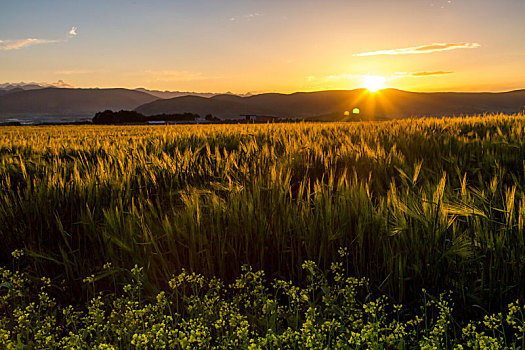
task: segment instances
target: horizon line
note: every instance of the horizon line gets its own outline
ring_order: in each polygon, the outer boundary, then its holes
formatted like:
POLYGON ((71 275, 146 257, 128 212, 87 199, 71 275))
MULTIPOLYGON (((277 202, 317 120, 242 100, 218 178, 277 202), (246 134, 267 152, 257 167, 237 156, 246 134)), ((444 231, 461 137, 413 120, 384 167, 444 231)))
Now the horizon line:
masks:
MULTIPOLYGON (((363 87, 359 87, 348 89, 330 89, 308 90, 300 90, 289 92, 285 92, 273 90, 239 93, 229 91, 225 92, 195 91, 167 90, 152 89, 143 87, 134 87, 134 88, 118 86, 104 87, 87 87, 65 86, 54 86, 44 82, 40 89, 39 88, 24 90, 22 91, 30 91, 54 88, 59 89, 82 90, 100 90, 123 89, 133 91, 145 92, 143 90, 154 92, 171 93, 187 93, 188 95, 195 94, 210 94, 215 96, 220 95, 231 95, 243 97, 247 97, 266 94, 273 94, 290 95, 300 93, 313 93, 318 92, 341 91, 368 90, 363 87)), ((469 91, 457 90, 407 90, 394 87, 386 87, 378 90, 375 94, 379 93, 386 90, 394 90, 412 93, 495 93, 507 93, 525 90, 525 87, 519 88, 496 90, 485 90, 479 91, 467 90, 469 91)), ((31 82, 27 83, 22 82, 18 83, 7 83, 0 83, 0 85, 13 85, 17 87, 16 85, 40 85, 40 83, 31 82)), ((184 96, 176 96, 180 98, 184 96)))

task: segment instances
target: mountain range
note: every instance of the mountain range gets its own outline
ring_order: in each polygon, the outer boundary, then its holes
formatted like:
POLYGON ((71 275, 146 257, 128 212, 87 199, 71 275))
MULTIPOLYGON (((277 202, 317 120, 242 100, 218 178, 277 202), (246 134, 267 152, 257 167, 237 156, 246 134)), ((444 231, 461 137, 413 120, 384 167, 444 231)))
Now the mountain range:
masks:
POLYGON ((46 88, 26 90, 13 92, 0 96, 0 119, 17 118, 26 119, 37 118, 81 118, 92 117, 96 112, 108 109, 115 110, 128 109, 132 109, 145 103, 151 102, 159 98, 143 92, 118 88, 114 89, 84 89, 52 88, 46 88))
POLYGON ((302 92, 290 94, 262 94, 245 97, 226 95, 218 95, 208 98, 193 96, 186 96, 169 99, 160 99, 140 106, 134 110, 146 115, 152 115, 166 113, 177 113, 190 112, 202 115, 211 114, 216 117, 223 118, 229 118, 241 115, 254 115, 323 120, 336 120, 343 119, 345 111, 352 111, 357 108, 361 116, 370 119, 401 118, 415 116, 447 116, 463 114, 502 113, 517 113, 522 111, 525 105, 525 89, 502 93, 422 93, 410 92, 394 89, 385 89, 375 93, 371 93, 364 89, 334 91, 302 92))
POLYGON ((57 82, 53 83, 40 83, 34 82, 26 83, 22 82, 16 83, 0 83, 0 95, 21 91, 28 90, 33 90, 51 87, 62 88, 73 88, 73 86, 67 83, 62 80, 58 80, 57 82))
POLYGON ((360 117, 366 119, 378 119, 401 118, 413 116, 442 116, 490 113, 518 113, 523 111, 525 104, 525 90, 518 90, 500 93, 459 93, 447 92, 427 93, 411 92, 394 89, 385 89, 375 93, 371 93, 364 89, 309 92, 300 92, 289 94, 271 93, 239 96, 231 94, 195 93, 175 91, 161 91, 142 89, 84 89, 45 87, 35 83, 29 84, 0 84, 0 120, 13 119, 38 120, 48 118, 90 119, 97 112, 107 110, 134 110, 145 115, 184 113, 196 113, 202 116, 210 114, 223 119, 235 119, 245 115, 269 116, 285 118, 297 118, 313 120, 340 120, 344 118, 344 112, 359 109, 360 117))
POLYGON ((201 93, 195 92, 173 91, 166 91, 154 90, 150 90, 143 88, 137 88, 136 91, 139 91, 147 93, 156 97, 164 99, 168 99, 178 97, 189 95, 204 97, 210 98, 218 94, 212 93, 201 93))

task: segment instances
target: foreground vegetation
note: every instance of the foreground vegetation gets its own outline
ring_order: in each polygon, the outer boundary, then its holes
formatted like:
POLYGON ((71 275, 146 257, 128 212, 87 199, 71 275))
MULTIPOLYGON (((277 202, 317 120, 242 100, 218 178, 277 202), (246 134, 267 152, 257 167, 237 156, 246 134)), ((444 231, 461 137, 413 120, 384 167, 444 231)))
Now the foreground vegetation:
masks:
MULTIPOLYGON (((406 120, 378 123, 269 125, 4 127, 0 131, 0 264, 4 266, 1 290, 4 312, 2 336, 27 344, 38 337, 35 333, 24 335, 14 316, 26 312, 42 322, 49 316, 61 325, 53 341, 84 329, 82 344, 127 344, 130 337, 116 343, 118 326, 109 319, 112 309, 123 311, 126 303, 135 303, 129 317, 140 317, 142 330, 171 316, 169 328, 184 331, 205 324, 222 313, 247 321, 247 338, 258 344, 273 333, 282 343, 303 347, 301 327, 314 317, 312 329, 332 338, 313 342, 334 346, 373 321, 365 311, 388 296, 392 304, 384 308, 379 334, 394 334, 389 325, 397 319, 409 332, 396 344, 419 345, 439 323, 439 310, 421 326, 411 325, 421 317, 420 308, 441 308, 427 303, 445 292, 442 303, 454 303, 454 315, 447 318, 455 326, 447 327, 447 348, 462 343, 462 329, 493 313, 501 326, 489 336, 506 345, 519 344, 521 330, 506 321, 506 312, 517 316, 515 300, 525 300, 525 187, 525 116, 491 116, 465 118, 406 120), (103 292, 101 322, 108 332, 100 342, 87 333, 98 292, 103 292), (183 269, 203 276, 201 289, 173 289, 169 282, 183 269), (262 324, 262 305, 239 306, 246 293, 260 293, 261 301, 275 300, 268 324, 262 324), (243 264, 266 274, 249 292, 236 291, 234 285, 247 276, 243 264), (21 270, 27 281, 48 277, 45 293, 12 282, 21 270), (130 268, 140 265, 140 301, 130 294, 130 268), (325 278, 323 287, 310 287, 311 271, 300 267, 310 260, 325 278), (340 261, 347 277, 335 280, 331 269, 341 247, 349 253, 340 261), (321 326, 333 319, 348 322, 352 314, 362 323, 332 325, 338 329, 332 334, 321 326), (279 285, 311 296, 296 305, 279 285), (155 296, 171 293, 168 299, 178 307, 158 310, 155 296), (79 320, 72 324, 62 312, 71 303, 79 320), (13 261, 12 251, 23 251, 23 258, 13 261), (45 310, 36 307, 42 302, 53 304, 45 310), (393 304, 405 304, 398 313, 393 304), (350 286, 359 292, 345 294, 350 286), (110 262, 110 271, 100 268, 110 262), (221 284, 216 291, 209 283, 221 284), (160 317, 148 322, 146 317, 160 317)), ((219 335, 209 331, 206 339, 218 339, 219 335)))
MULTIPOLYGON (((268 284, 263 271, 255 272, 244 266, 242 274, 228 287, 221 280, 183 271, 169 281, 169 290, 158 293, 153 300, 145 301, 143 297, 144 276, 142 268, 134 267, 130 272, 130 283, 125 285, 119 293, 95 293, 94 276, 84 279, 93 293, 85 307, 63 306, 50 296, 51 281, 45 277, 33 284, 25 274, 0 269, 7 292, 0 297, 0 307, 5 313, 0 319, 0 342, 8 349, 33 348, 94 349, 159 349, 163 348, 178 349, 230 349, 234 348, 253 349, 406 349, 410 348, 433 349, 522 349, 525 344, 525 308, 518 301, 509 304, 505 312, 485 316, 482 320, 469 322, 460 327, 456 320, 450 294, 442 294, 436 299, 422 290, 422 300, 418 311, 408 313, 403 305, 393 304, 385 297, 370 297, 369 286, 366 280, 347 277, 342 262, 333 263, 328 274, 321 273, 314 262, 306 261, 302 267, 306 272, 306 286, 302 288, 283 280, 276 279, 268 284)), ((102 274, 107 277, 115 273, 111 264, 105 264, 102 274)), ((342 249, 340 253, 343 262, 349 252, 342 249)), ((19 258, 22 252, 18 251, 13 254, 19 258)))

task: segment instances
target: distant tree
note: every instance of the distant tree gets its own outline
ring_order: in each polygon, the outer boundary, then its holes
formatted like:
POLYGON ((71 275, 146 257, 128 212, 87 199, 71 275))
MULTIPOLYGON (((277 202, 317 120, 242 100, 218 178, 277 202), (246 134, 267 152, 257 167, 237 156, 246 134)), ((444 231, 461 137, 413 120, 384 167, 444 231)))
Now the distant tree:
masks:
POLYGON ((220 119, 215 117, 214 118, 212 114, 208 114, 205 116, 205 120, 210 121, 214 121, 212 122, 219 121, 220 121, 220 119))
POLYGON ((110 110, 106 110, 103 112, 97 112, 92 120, 94 124, 113 124, 136 123, 143 123, 147 122, 147 118, 140 113, 133 111, 127 111, 123 110, 116 112, 110 110))
POLYGON ((113 111, 109 110, 105 110, 105 111, 96 113, 92 120, 93 123, 98 124, 108 123, 110 119, 111 119, 113 115, 113 111))

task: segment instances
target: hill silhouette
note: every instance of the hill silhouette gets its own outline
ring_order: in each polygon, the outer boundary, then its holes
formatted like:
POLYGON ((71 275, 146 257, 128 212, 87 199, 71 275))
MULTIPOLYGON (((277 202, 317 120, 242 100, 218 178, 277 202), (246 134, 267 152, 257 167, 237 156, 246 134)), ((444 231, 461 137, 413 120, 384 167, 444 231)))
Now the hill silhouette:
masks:
POLYGON ((522 111, 525 104, 525 90, 519 90, 501 93, 452 93, 448 92, 428 93, 411 92, 394 89, 385 89, 373 94, 364 89, 342 90, 311 92, 301 92, 290 94, 269 93, 244 97, 228 95, 219 95, 208 98, 193 96, 187 96, 155 101, 140 106, 135 110, 145 115, 150 115, 166 113, 197 113, 202 115, 209 114, 223 118, 234 118, 245 114, 258 115, 268 115, 286 118, 300 118, 322 120, 335 120, 342 119, 344 111, 360 108, 361 116, 370 119, 399 118, 414 116, 446 116, 464 114, 499 113, 517 113, 522 111))
POLYGON ((143 88, 137 88, 136 91, 139 91, 144 92, 159 98, 165 99, 184 96, 191 95, 205 97, 211 97, 218 94, 210 93, 189 92, 183 91, 169 91, 151 90, 143 88))
POLYGON ((8 93, 0 96, 0 118, 12 118, 33 116, 38 117, 47 117, 51 116, 58 117, 64 116, 73 117, 90 117, 97 112, 108 109, 118 110, 127 109, 133 109, 140 105, 154 101, 157 97, 138 91, 118 88, 114 89, 80 89, 58 88, 44 88, 40 89, 28 90, 8 93))
POLYGON ((0 96, 3 95, 5 95, 11 93, 17 92, 24 91, 24 89, 15 87, 11 88, 0 88, 0 96))
POLYGON ((269 93, 247 96, 240 96, 229 94, 222 94, 209 97, 188 95, 167 99, 162 99, 142 91, 123 89, 96 89, 46 88, 23 90, 19 87, 5 85, 0 90, 0 119, 19 118, 29 119, 48 118, 80 118, 91 117, 97 112, 108 110, 134 110, 146 116, 165 114, 177 114, 192 113, 202 115, 211 115, 224 119, 235 119, 245 115, 251 115, 331 121, 344 119, 344 111, 351 111, 357 107, 361 112, 358 119, 365 120, 400 118, 415 116, 447 116, 464 114, 501 113, 517 113, 523 110, 525 103, 525 89, 501 93, 459 93, 449 92, 427 93, 411 92, 394 89, 385 89, 373 94, 364 89, 309 92, 300 92, 289 94, 269 93))

